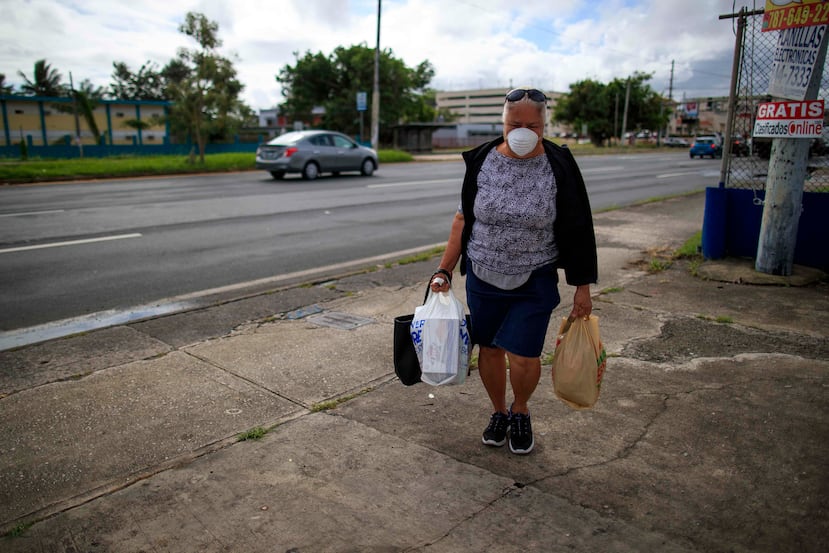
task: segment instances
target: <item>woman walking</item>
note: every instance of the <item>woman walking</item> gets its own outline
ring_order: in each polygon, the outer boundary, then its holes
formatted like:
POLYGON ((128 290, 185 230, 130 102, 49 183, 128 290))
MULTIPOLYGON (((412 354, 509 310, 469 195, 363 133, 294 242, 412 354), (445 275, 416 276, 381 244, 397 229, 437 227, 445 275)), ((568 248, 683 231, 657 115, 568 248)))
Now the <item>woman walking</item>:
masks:
POLYGON ((503 110, 504 136, 462 154, 466 165, 460 206, 454 218, 444 255, 430 285, 433 291, 448 291, 453 271, 460 260, 460 273, 466 275, 467 302, 472 320, 472 341, 480 346, 478 368, 492 405, 492 414, 482 437, 483 444, 501 447, 509 440, 510 451, 517 454, 531 453, 534 443, 528 403, 541 377, 540 357, 552 311, 560 303, 557 268, 563 268, 568 285, 576 286, 571 317, 588 317, 592 310, 590 284, 597 281, 597 255, 591 212, 584 181, 570 150, 542 138, 547 119, 546 96, 536 89, 512 89, 506 96, 503 110), (513 400, 507 405, 507 380, 512 388, 513 400))

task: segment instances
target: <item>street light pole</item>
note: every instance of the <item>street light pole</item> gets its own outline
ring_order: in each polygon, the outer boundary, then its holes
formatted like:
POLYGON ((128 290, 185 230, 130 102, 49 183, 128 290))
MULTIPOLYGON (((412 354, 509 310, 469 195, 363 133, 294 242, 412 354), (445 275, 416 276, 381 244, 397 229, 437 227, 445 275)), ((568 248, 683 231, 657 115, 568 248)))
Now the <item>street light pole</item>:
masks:
POLYGON ((79 149, 79 156, 83 159, 83 148, 81 140, 79 119, 77 101, 77 95, 73 85, 72 72, 69 73, 70 79, 70 90, 72 98, 73 105, 73 109, 75 128, 75 135, 76 143, 79 149))
POLYGON ((626 129, 628 113, 630 93, 631 84, 629 76, 627 80, 625 99, 623 116, 622 127, 620 138, 622 145, 625 144, 624 140, 624 136, 626 132, 626 129))
POLYGON ((377 15, 376 45, 375 54, 374 79, 372 98, 372 121, 371 142, 372 146, 375 150, 379 149, 379 128, 380 98, 379 75, 380 49, 380 32, 381 10, 381 0, 378 0, 377 15))

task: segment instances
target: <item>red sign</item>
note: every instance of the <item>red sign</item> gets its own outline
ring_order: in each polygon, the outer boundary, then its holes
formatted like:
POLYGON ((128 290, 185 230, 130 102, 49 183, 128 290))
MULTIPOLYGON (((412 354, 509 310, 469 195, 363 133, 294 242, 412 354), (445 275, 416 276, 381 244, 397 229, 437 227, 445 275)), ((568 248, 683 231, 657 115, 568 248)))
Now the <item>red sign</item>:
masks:
POLYGON ((758 107, 757 119, 769 120, 776 119, 809 119, 822 118, 823 114, 824 105, 824 100, 809 100, 811 101, 793 102, 771 102, 760 104, 758 107))
POLYGON ((820 137, 823 129, 824 100, 810 100, 798 102, 772 102, 760 104, 758 107, 753 136, 758 137, 783 138, 801 138, 820 137))
POLYGON ((800 27, 829 24, 829 1, 825 0, 766 0, 762 27, 762 31, 772 31, 800 27))

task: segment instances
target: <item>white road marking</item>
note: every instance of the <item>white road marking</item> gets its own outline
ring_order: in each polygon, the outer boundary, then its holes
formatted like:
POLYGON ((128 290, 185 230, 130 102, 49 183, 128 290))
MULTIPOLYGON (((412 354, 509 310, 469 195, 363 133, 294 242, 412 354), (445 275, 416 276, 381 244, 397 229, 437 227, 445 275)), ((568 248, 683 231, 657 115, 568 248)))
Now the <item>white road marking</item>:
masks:
POLYGON ((690 171, 688 172, 672 173, 666 174, 658 175, 657 174, 655 178, 659 179, 672 178, 681 176, 692 175, 696 175, 699 173, 696 171, 690 171))
POLYGON ((62 213, 66 210, 61 209, 57 210, 49 210, 28 212, 10 213, 0 214, 0 217, 6 217, 25 216, 38 215, 60 213, 62 213))
POLYGON ((143 236, 139 233, 131 233, 133 234, 114 235, 95 238, 76 240, 57 242, 27 246, 0 249, 0 254, 32 250, 85 244, 124 239, 138 238, 143 236))
POLYGON ((611 172, 622 170, 626 167, 623 166, 610 166, 612 167, 590 168, 581 170, 581 173, 584 174, 598 173, 611 172))
POLYGON ((447 183, 456 183, 460 184, 462 182, 462 178, 452 178, 450 179, 444 179, 425 181, 414 181, 394 183, 374 184, 366 185, 366 188, 381 188, 398 187, 418 185, 440 184, 447 183))

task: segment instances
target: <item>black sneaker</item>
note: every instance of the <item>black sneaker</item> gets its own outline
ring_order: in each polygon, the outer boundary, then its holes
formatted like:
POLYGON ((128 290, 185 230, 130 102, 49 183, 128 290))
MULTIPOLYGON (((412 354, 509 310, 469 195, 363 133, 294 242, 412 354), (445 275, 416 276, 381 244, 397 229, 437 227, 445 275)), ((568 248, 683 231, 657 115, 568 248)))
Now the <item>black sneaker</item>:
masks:
POLYGON ((506 442, 507 438, 507 432, 510 422, 509 415, 500 412, 496 412, 491 415, 490 421, 482 436, 482 442, 487 445, 499 447, 503 446, 506 442))
POLYGON ((512 453, 521 455, 530 453, 534 446, 534 442, 530 418, 529 414, 511 413, 510 412, 510 419, 509 446, 512 453))

